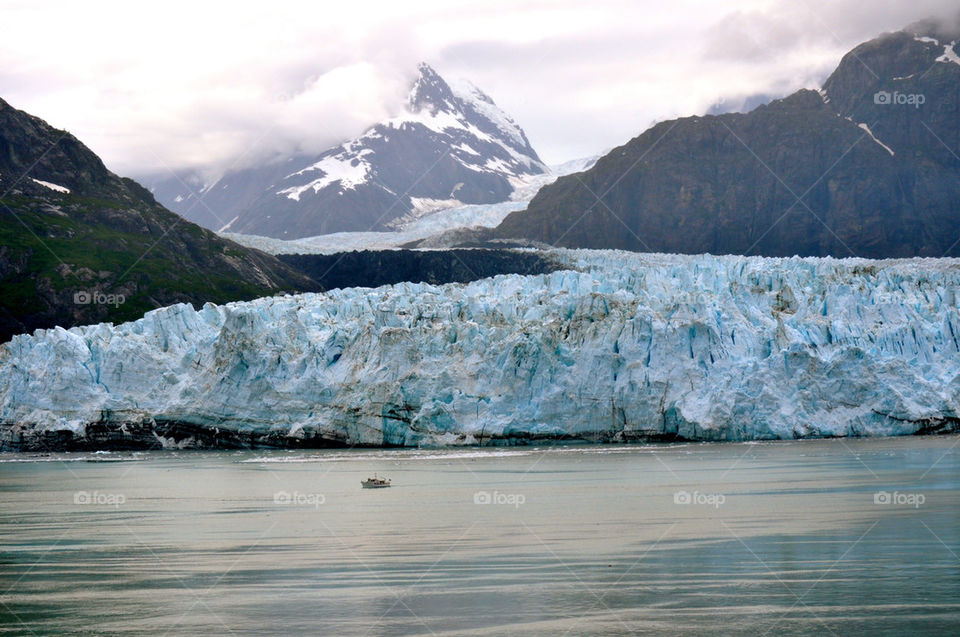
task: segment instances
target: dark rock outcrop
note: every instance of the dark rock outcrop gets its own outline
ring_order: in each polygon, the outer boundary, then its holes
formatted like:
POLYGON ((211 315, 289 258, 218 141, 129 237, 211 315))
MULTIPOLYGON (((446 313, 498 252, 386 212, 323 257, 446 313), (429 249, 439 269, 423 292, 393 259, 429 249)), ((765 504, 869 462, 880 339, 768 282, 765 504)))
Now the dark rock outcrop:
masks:
POLYGON ((391 250, 375 251, 358 251, 326 255, 315 254, 299 255, 278 255, 279 259, 307 275, 327 289, 351 287, 376 287, 403 282, 424 282, 436 285, 448 283, 463 283, 503 274, 544 274, 560 268, 550 259, 536 252, 502 249, 455 249, 436 251, 391 250))

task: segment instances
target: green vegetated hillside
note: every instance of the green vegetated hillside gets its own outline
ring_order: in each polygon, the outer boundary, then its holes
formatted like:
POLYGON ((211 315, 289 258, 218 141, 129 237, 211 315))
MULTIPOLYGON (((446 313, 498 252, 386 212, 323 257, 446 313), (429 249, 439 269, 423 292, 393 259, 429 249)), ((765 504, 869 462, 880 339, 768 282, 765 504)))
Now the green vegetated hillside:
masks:
POLYGON ((99 158, 74 137, 0 100, 0 340, 5 341, 15 334, 41 328, 133 319, 152 309, 178 302, 204 303, 244 300, 286 291, 316 290, 315 282, 269 255, 235 244, 181 218, 157 204, 149 192, 132 180, 121 178, 107 170, 99 158))

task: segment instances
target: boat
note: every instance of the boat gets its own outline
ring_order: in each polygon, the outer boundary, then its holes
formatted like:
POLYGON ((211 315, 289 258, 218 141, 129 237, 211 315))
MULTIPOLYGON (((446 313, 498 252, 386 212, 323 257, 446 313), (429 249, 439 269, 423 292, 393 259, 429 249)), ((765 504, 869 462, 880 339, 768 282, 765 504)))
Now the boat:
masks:
POLYGON ((385 488, 391 486, 391 480, 389 479, 377 477, 375 473, 374 477, 361 481, 362 488, 385 488))

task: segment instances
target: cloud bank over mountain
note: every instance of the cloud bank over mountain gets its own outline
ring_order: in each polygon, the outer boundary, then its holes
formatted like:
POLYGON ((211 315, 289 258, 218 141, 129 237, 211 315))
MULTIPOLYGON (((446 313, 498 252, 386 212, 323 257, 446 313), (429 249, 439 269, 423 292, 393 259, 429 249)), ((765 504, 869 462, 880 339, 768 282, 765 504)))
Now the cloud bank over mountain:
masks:
POLYGON ((75 27, 90 9, 70 2, 8 3, 3 10, 7 32, 0 46, 0 85, 10 102, 84 138, 111 168, 127 175, 211 165, 221 170, 257 163, 272 155, 319 151, 361 133, 370 123, 391 115, 402 102, 416 62, 426 59, 444 75, 470 77, 525 126, 531 141, 548 164, 596 153, 633 136, 656 120, 703 112, 719 100, 759 94, 780 95, 821 82, 848 49, 884 30, 896 30, 917 19, 956 14, 955 0, 872 3, 818 0, 800 5, 783 0, 708 4, 691 0, 677 0, 667 16, 652 2, 555 2, 548 5, 499 1, 451 3, 430 0, 416 3, 360 2, 332 6, 293 1, 223 8, 176 1, 159 6, 104 3, 96 21, 84 20, 84 30, 75 27), (675 91, 677 77, 684 77, 684 91, 675 91))

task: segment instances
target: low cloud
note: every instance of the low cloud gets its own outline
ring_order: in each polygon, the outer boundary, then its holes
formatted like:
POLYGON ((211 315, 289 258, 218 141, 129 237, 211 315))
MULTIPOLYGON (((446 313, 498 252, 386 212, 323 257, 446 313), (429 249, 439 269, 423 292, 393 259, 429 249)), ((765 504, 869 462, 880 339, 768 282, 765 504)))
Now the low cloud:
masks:
POLYGON ((442 74, 466 77, 485 90, 525 128, 535 148, 549 163, 596 153, 636 136, 653 121, 704 112, 721 100, 756 95, 780 95, 821 82, 845 52, 860 42, 928 16, 957 16, 956 1, 863 2, 818 0, 800 4, 784 0, 713 3, 677 0, 666 15, 658 3, 609 1, 589 4, 565 0, 549 3, 492 1, 452 3, 429 0, 412 4, 361 1, 336 5, 283 1, 224 9, 178 0, 146 9, 122 2, 101 3, 95 16, 82 2, 10 3, 4 8, 5 36, 0 46, 0 97, 79 136, 117 172, 134 176, 193 167, 211 173, 295 152, 317 152, 362 132, 370 123, 399 111, 418 60, 432 62, 442 74))

